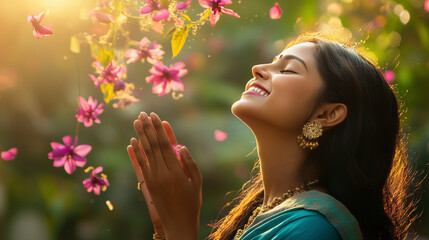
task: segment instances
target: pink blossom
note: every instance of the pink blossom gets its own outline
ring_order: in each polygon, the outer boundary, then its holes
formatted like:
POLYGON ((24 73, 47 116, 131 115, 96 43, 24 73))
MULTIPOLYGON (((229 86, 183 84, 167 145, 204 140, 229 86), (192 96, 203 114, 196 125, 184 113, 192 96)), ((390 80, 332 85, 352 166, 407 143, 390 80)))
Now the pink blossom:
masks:
POLYGON ((156 93, 160 96, 170 92, 170 90, 177 91, 183 91, 184 89, 183 83, 181 82, 180 77, 184 76, 188 72, 184 68, 185 64, 182 62, 177 62, 169 68, 159 61, 148 71, 153 75, 146 77, 146 82, 150 83, 153 82, 154 84, 152 88, 152 93, 156 93))
POLYGON ((384 74, 385 79, 388 84, 389 82, 389 84, 393 82, 395 78, 395 73, 393 71, 387 70, 384 74))
POLYGON ((218 141, 223 141, 227 138, 227 134, 224 132, 219 130, 215 130, 214 135, 215 135, 215 139, 218 141))
POLYGON ((96 117, 99 115, 103 112, 103 102, 98 105, 97 104, 97 100, 92 100, 94 99, 90 96, 87 102, 83 97, 79 97, 79 101, 80 109, 79 107, 78 112, 76 115, 78 122, 84 123, 84 127, 89 127, 93 125, 94 121, 96 123, 100 123, 100 120, 96 117))
POLYGON ((178 2, 176 5, 176 9, 181 10, 183 10, 189 7, 191 3, 191 0, 187 0, 186 2, 178 2))
POLYGON ((90 11, 90 15, 94 16, 96 20, 97 20, 102 23, 108 24, 112 22, 113 22, 113 17, 110 15, 105 13, 99 12, 92 10, 90 11))
POLYGON ((41 12, 38 16, 34 15, 32 15, 28 16, 27 20, 33 25, 33 34, 36 38, 40 39, 44 36, 53 34, 52 30, 49 28, 45 26, 40 25, 40 23, 42 20, 44 16, 44 12, 41 12))
POLYGON ((92 170, 92 174, 90 178, 85 179, 83 182, 84 187, 87 188, 87 192, 89 192, 93 191, 95 193, 93 194, 99 195, 101 190, 105 191, 105 190, 109 184, 109 183, 106 177, 101 174, 102 176, 103 177, 99 177, 95 174, 101 173, 104 169, 100 166, 92 170))
POLYGON ((429 0, 425 0, 424 7, 424 8, 428 13, 429 11, 429 0))
POLYGON ((78 138, 76 136, 74 143, 72 143, 72 136, 66 136, 62 139, 65 145, 55 142, 51 142, 51 146, 53 150, 52 152, 48 153, 48 158, 54 160, 53 165, 55 167, 60 167, 64 166, 65 170, 68 174, 72 174, 76 170, 76 166, 82 167, 86 164, 87 160, 85 157, 91 150, 93 148, 89 145, 81 145, 77 146, 77 142, 78 138))
POLYGON ((184 145, 177 144, 176 145, 172 145, 173 149, 176 154, 176 155, 178 158, 179 159, 181 158, 180 154, 180 150, 183 146, 184 145))
POLYGON ((221 14, 223 13, 234 16, 235 17, 240 18, 240 16, 236 13, 229 9, 224 8, 224 5, 232 4, 232 0, 199 0, 199 4, 204 8, 211 8, 210 17, 210 21, 212 26, 215 26, 216 23, 219 19, 221 14))
POLYGON ((147 37, 143 37, 139 43, 138 42, 138 46, 140 50, 133 49, 131 48, 126 50, 125 55, 128 59, 127 64, 135 62, 141 59, 142 61, 147 60, 150 64, 155 64, 157 60, 161 59, 162 55, 165 53, 162 49, 161 51, 162 46, 154 41, 151 44, 147 37))
POLYGON ((95 85, 95 86, 99 86, 100 84, 107 83, 114 83, 114 82, 119 80, 124 76, 126 69, 126 67, 122 65, 116 65, 116 62, 113 60, 109 63, 107 67, 104 68, 101 64, 97 59, 95 59, 93 64, 96 69, 96 73, 100 75, 97 77, 91 74, 89 75, 93 81, 95 85))
POLYGON ((17 148, 12 148, 6 151, 2 151, 1 153, 1 157, 2 159, 7 161, 15 159, 15 158, 17 154, 17 148))
POLYGON ((141 8, 140 13, 141 15, 146 14, 153 13, 152 18, 152 20, 156 22, 167 19, 169 17, 169 13, 168 9, 162 8, 161 9, 161 4, 159 1, 153 0, 146 0, 144 1, 148 4, 141 8))
POLYGON ((274 6, 270 9, 270 18, 273 19, 279 19, 281 16, 282 12, 280 8, 278 3, 276 2, 274 6))

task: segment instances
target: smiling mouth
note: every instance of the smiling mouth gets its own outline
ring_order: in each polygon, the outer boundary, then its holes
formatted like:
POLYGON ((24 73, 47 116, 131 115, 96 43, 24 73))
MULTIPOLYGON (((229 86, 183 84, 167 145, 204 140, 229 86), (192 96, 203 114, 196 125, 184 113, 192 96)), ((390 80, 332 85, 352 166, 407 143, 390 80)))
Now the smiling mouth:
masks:
POLYGON ((243 93, 246 94, 250 94, 262 96, 268 96, 269 94, 268 92, 260 88, 255 86, 251 86, 246 92, 243 93))

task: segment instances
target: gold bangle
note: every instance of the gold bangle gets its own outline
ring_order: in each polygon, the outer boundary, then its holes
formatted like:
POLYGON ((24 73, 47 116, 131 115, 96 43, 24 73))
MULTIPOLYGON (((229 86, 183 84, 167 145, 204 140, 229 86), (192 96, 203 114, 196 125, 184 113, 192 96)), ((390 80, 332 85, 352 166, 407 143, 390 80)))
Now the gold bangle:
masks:
POLYGON ((154 235, 153 233, 153 239, 156 240, 166 240, 166 239, 165 235, 160 235, 159 233, 155 233, 154 235))

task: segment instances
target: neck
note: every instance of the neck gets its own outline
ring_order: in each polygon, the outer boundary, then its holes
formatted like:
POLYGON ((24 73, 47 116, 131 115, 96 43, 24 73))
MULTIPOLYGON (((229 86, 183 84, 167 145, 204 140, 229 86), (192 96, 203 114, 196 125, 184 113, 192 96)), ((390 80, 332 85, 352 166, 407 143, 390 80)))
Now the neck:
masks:
MULTIPOLYGON (((256 137, 258 154, 261 162, 261 167, 264 189, 264 200, 263 205, 266 205, 271 202, 276 197, 280 197, 289 190, 292 190, 301 185, 305 184, 302 174, 302 167, 307 153, 298 145, 296 137, 301 133, 298 132, 289 134, 274 127, 272 128, 265 126, 260 131, 252 129, 256 137)), ((315 179, 314 174, 306 175, 310 178, 307 180, 311 180, 315 179)), ((305 170, 308 172, 309 168, 305 170)))

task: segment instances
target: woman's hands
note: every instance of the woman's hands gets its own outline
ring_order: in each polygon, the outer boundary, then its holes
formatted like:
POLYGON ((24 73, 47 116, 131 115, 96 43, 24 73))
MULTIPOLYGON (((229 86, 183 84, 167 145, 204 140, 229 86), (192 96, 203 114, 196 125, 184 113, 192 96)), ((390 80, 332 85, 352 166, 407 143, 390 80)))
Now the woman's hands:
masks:
MULTIPOLYGON (((128 150, 131 160, 136 159, 138 164, 137 169, 140 168, 144 179, 143 190, 149 209, 154 226, 156 231, 161 231, 162 225, 168 239, 197 239, 199 223, 199 215, 202 202, 202 178, 197 166, 186 147, 179 149, 182 162, 182 167, 172 147, 172 143, 177 143, 169 125, 163 124, 157 115, 152 113, 149 119, 146 113, 142 113, 138 120, 134 121, 134 126, 140 140, 140 145, 136 138, 131 138, 132 152, 129 146, 128 150), (156 215, 158 214, 161 222, 161 227, 157 222, 156 215), (151 205, 151 201, 156 209, 154 209, 151 205), (146 192, 144 185, 148 186, 146 192)), ((137 176, 139 171, 136 170, 137 176)))

